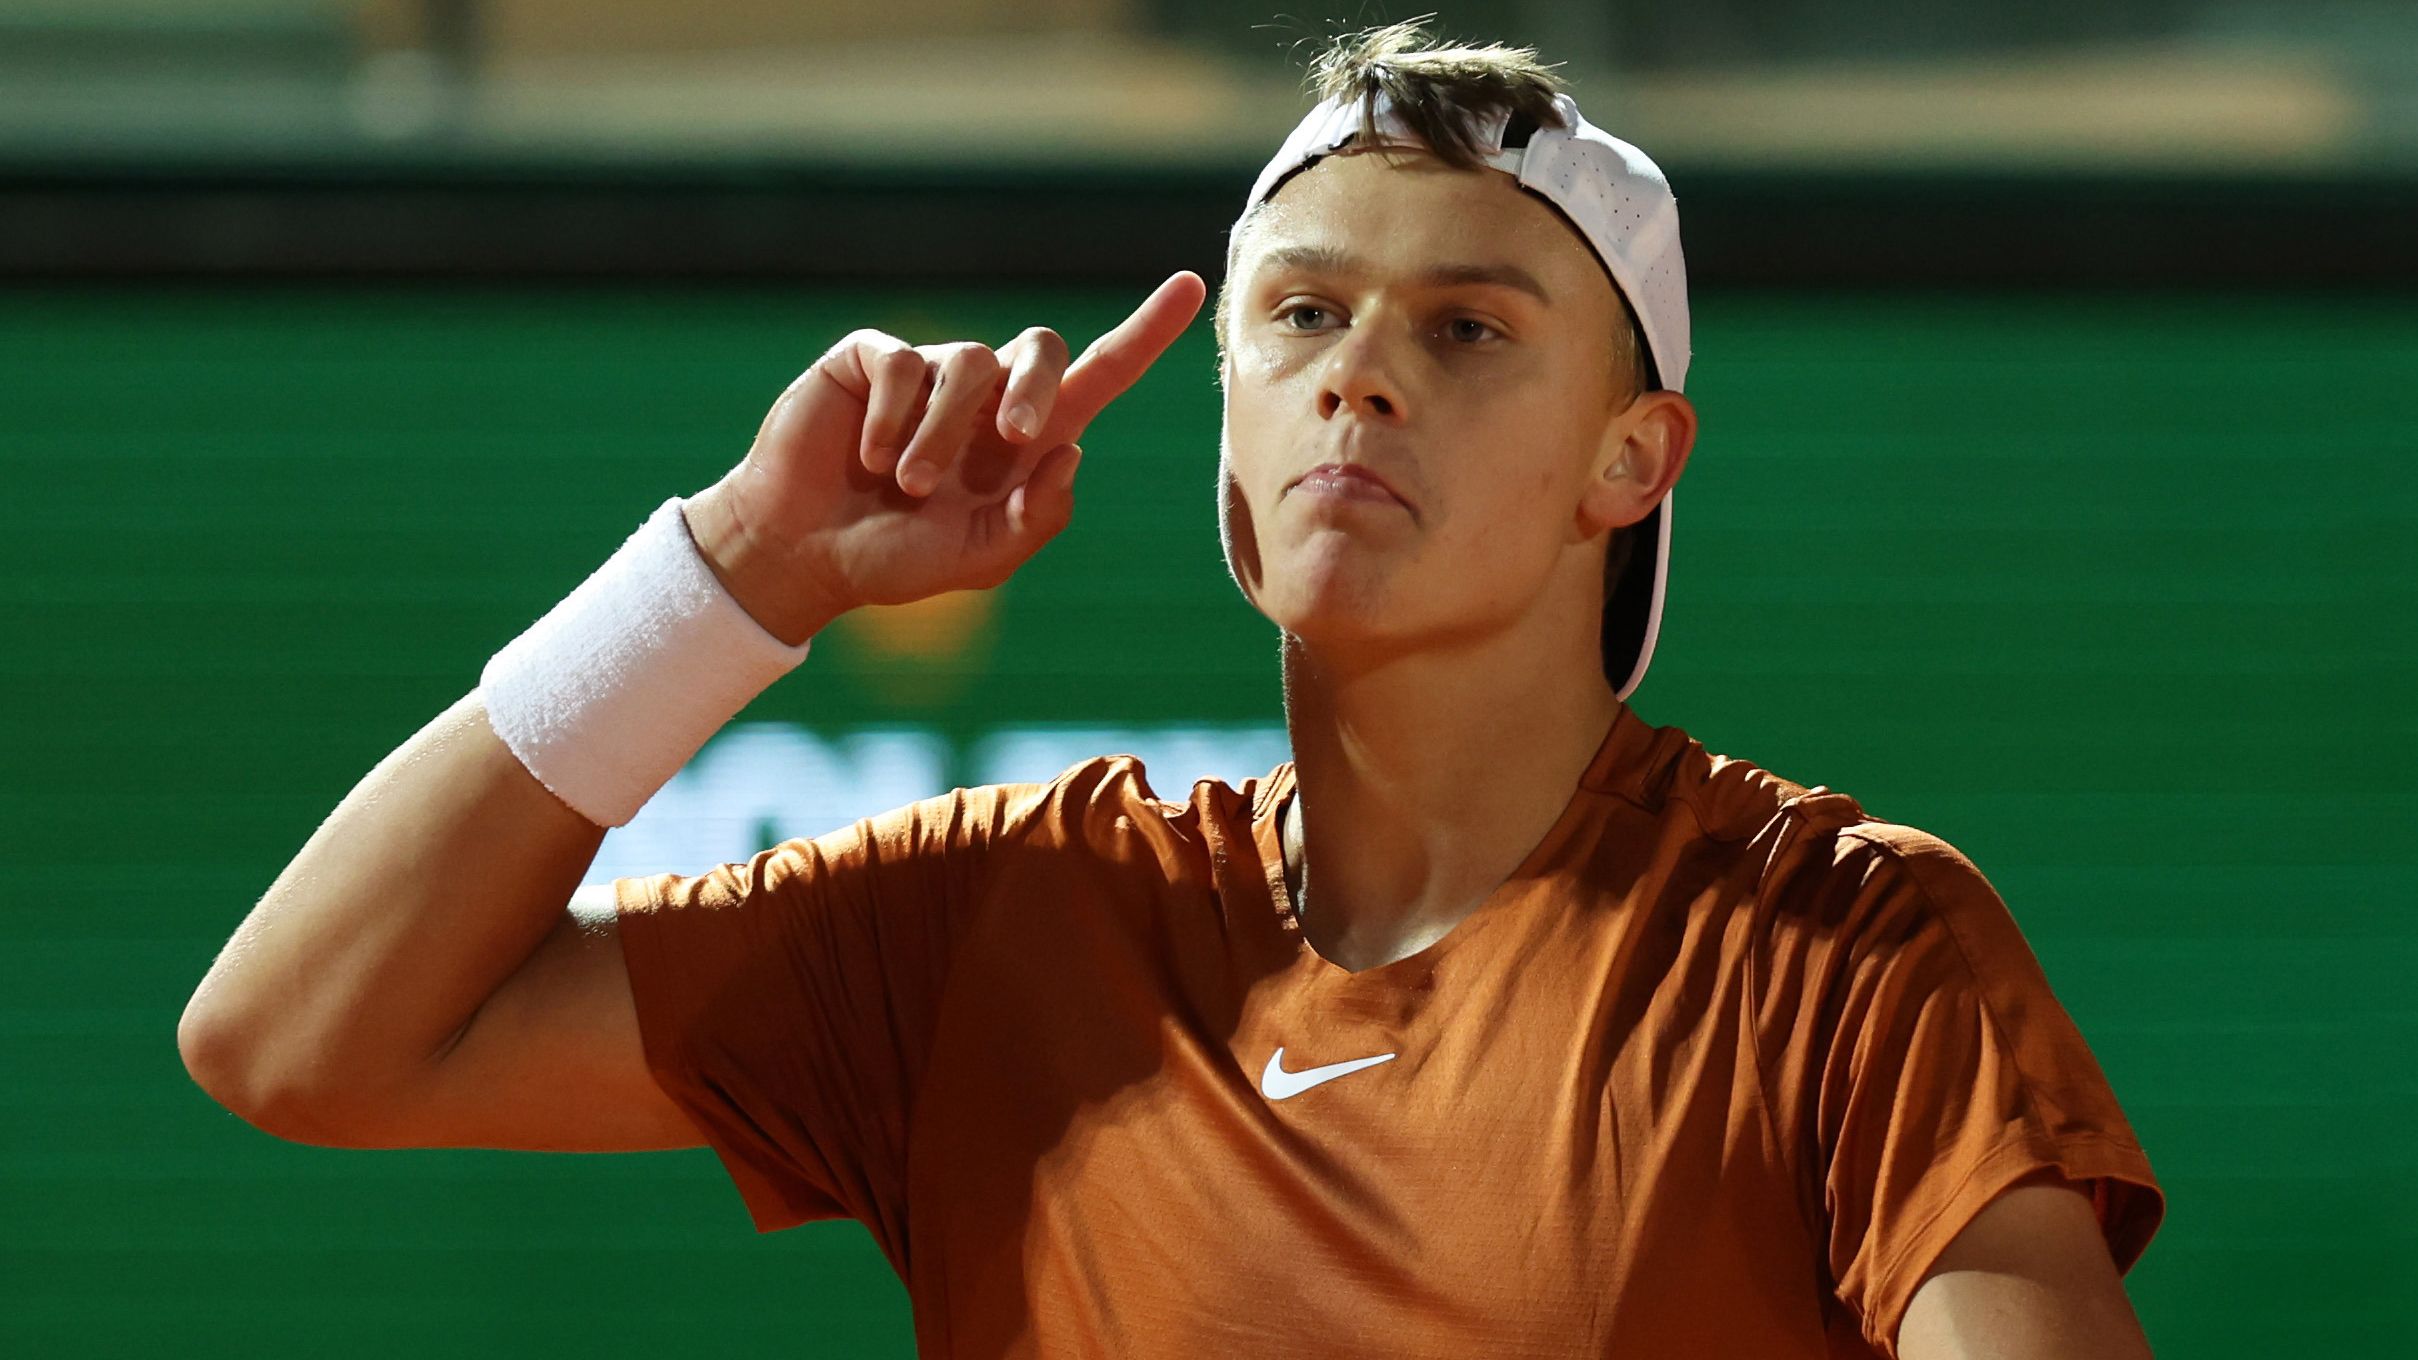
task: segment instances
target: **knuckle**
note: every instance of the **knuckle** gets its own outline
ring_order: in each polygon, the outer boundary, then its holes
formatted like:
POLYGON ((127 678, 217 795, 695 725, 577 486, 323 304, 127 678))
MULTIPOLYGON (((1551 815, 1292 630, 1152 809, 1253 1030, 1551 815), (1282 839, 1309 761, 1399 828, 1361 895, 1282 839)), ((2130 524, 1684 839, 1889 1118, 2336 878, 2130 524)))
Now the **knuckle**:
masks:
POLYGON ((877 361, 905 347, 905 342, 898 337, 875 328, 860 328, 851 332, 834 345, 828 353, 835 355, 853 349, 874 351, 877 361))
POLYGON ((998 373, 1001 367, 998 355, 987 346, 976 342, 965 342, 952 348, 944 364, 944 369, 963 379, 998 373))

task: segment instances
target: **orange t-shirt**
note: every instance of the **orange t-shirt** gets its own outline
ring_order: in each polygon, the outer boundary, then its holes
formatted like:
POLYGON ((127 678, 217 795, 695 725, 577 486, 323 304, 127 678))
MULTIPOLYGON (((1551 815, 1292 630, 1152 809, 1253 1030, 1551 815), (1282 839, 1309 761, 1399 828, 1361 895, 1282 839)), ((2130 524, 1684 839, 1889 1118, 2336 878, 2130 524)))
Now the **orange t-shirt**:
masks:
POLYGON ((1156 798, 1132 755, 1083 760, 1049 782, 963 788, 701 873, 616 879, 621 933, 649 1067, 719 1154, 759 1232, 842 1215, 863 1221, 907 1287, 920 1354, 934 1357, 1889 1356, 1916 1284, 1949 1241, 1998 1192, 2034 1169, 2055 1168, 2088 1190, 2118 1269, 2136 1262, 2163 1218, 2164 1196, 2113 1092, 2006 907, 1971 861, 1932 834, 1869 818, 1850 796, 1781 779, 1622 708, 1562 815, 1518 869, 1447 935, 1414 955, 1354 974, 1310 949, 1290 908, 1277 829, 1292 762, 1236 787, 1203 779, 1183 803, 1156 798))

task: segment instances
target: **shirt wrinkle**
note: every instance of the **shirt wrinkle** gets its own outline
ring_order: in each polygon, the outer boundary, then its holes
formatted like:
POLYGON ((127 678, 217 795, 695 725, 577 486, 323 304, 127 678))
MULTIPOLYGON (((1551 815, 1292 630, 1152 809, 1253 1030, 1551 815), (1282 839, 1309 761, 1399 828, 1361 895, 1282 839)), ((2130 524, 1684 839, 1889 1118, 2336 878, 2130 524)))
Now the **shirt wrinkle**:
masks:
POLYGON ((1869 818, 1848 795, 1790 781, 1622 710, 1516 894, 1531 899, 1451 938, 1433 968, 1340 971, 1314 955, 1285 911, 1278 795, 1291 761, 1236 785, 1204 778, 1181 803, 1156 797, 1133 755, 1093 756, 1043 782, 955 789, 734 867, 617 881, 622 938, 650 1071, 705 1135, 761 1232, 844 1214, 864 1221, 903 1279, 921 1352, 973 1360, 1117 1350, 1134 1360, 1246 1353, 1541 1360, 1578 1353, 1871 1360, 1905 1283, 1977 1177, 2020 1174, 2024 1145, 2160 1192, 2105 1081, 2040 975, 2004 963, 1994 896, 1949 899, 1926 833, 1869 818), (1865 958, 1857 940, 1804 931, 1789 900, 1898 894, 1922 925, 1939 919, 1983 1018, 1976 1027, 1916 1023, 1927 997, 1883 984, 1863 1010, 1830 1004, 1865 958), (1819 1147, 1832 1056, 1869 1046, 1834 1149, 1819 1147), (1975 1034, 2017 1086, 2019 1135, 1998 1124, 2004 1100, 1958 1069, 1975 1034), (1279 1095, 1260 1084, 1279 1047, 1288 1072, 1346 1069, 1279 1095), (1899 1147, 1909 1120, 1937 1133, 1930 1157, 1899 1147), (1923 1090, 1876 1085, 1910 1069, 1928 1074, 1923 1090), (1639 947, 1646 922, 1678 933, 1639 947))

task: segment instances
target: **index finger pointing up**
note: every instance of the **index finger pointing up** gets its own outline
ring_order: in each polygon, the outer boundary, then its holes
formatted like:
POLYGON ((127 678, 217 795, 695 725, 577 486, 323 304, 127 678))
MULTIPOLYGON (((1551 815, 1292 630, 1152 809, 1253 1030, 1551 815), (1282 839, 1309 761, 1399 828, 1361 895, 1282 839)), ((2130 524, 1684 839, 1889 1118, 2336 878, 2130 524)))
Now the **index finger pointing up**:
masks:
POLYGON ((1055 437, 1062 442, 1074 441, 1103 408, 1133 385, 1193 321, 1208 291, 1199 275, 1184 269, 1163 282, 1130 316, 1094 341, 1064 375, 1050 424, 1068 431, 1055 437))

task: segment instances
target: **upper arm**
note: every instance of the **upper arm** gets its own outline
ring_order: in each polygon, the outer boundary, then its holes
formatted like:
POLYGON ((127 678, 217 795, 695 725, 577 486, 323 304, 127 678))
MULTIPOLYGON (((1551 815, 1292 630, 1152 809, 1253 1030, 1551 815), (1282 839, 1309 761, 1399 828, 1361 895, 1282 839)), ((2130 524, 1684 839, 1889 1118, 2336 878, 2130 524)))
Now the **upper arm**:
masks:
POLYGON ((690 1148, 705 1143, 691 1120, 662 1090, 647 1066, 610 883, 581 886, 535 951, 486 1001, 414 1088, 359 1145, 375 1147, 472 1147, 525 1150, 602 1152, 690 1148))
POLYGON ((1992 1199, 1951 1242, 1919 1283, 1897 1337, 1900 1360, 2145 1360, 2152 1354, 2126 1294, 2089 1198, 2052 1168, 2023 1179, 1992 1199))

